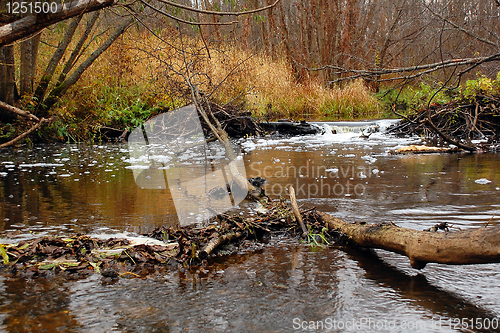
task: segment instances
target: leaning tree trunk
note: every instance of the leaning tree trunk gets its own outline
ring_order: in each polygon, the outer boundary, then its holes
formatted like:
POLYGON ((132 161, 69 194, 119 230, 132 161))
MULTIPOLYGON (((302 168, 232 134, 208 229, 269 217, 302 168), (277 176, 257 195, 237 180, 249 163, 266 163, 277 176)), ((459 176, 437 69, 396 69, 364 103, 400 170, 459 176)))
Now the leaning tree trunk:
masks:
POLYGON ((412 268, 421 269, 428 263, 435 263, 460 265, 467 264, 500 263, 500 226, 483 227, 454 232, 441 232, 421 231, 399 227, 391 223, 374 224, 358 223, 347 223, 328 214, 318 213, 325 222, 330 230, 340 231, 356 244, 363 247, 382 249, 408 256, 412 268))
POLYGON ((71 20, 67 30, 50 60, 35 91, 34 96, 37 102, 43 101, 46 91, 50 83, 59 63, 67 49, 80 22, 82 18, 82 15, 79 15, 71 20))
POLYGON ((122 22, 100 47, 98 48, 84 61, 60 84, 55 87, 49 94, 42 104, 40 111, 40 116, 47 116, 48 111, 69 88, 78 81, 78 80, 88 68, 102 53, 106 51, 119 36, 123 34, 134 21, 133 17, 128 18, 124 18, 122 22))
MULTIPOLYGON (((16 89, 14 63, 14 48, 13 44, 8 46, 0 47, 0 100, 8 104, 13 104, 15 99, 15 93, 16 89)), ((12 122, 15 118, 15 114, 1 108, 0 109, 0 121, 7 123, 12 122)))

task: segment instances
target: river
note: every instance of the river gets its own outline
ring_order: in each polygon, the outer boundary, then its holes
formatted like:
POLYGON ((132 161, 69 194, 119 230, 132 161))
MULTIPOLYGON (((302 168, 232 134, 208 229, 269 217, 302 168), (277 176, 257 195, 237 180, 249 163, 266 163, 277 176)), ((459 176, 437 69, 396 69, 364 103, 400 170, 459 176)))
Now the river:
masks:
MULTIPOLYGON (((314 249, 298 241, 277 237, 256 253, 234 255, 212 261, 210 266, 193 270, 174 270, 146 278, 122 278, 112 284, 96 274, 81 280, 68 280, 57 277, 28 279, 0 276, 0 331, 11 332, 312 332, 452 332, 500 331, 500 264, 457 266, 429 264, 421 271, 411 269, 408 258, 383 251, 369 251, 336 245, 323 249, 314 249)), ((287 196, 286 187, 295 186, 299 204, 305 209, 314 207, 347 221, 386 222, 421 230, 445 221, 462 230, 500 222, 500 154, 439 154, 391 155, 391 151, 405 145, 422 143, 420 138, 403 139, 375 133, 366 138, 360 137, 358 129, 378 122, 328 123, 328 128, 339 133, 287 138, 271 137, 239 140, 248 177, 266 177, 265 190, 270 197, 287 196)), ((44 235, 65 235, 75 233, 116 236, 145 234, 162 225, 176 225, 177 217, 169 190, 146 190, 136 186, 126 144, 65 144, 5 149, 0 151, 0 230, 4 243, 44 235)), ((254 203, 244 202, 237 207, 252 212, 254 203)), ((378 121, 379 126, 386 127, 389 121, 378 121)))

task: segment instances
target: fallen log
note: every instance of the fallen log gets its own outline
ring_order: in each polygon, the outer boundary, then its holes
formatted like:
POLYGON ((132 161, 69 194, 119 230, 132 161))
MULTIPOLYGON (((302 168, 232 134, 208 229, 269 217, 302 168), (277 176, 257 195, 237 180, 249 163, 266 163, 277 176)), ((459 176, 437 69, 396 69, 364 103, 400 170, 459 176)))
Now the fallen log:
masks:
POLYGON ((485 227, 453 232, 443 232, 421 231, 400 227, 391 223, 374 224, 358 223, 348 223, 325 213, 318 213, 329 229, 345 234, 349 240, 362 247, 382 249, 407 256, 410 260, 411 267, 418 269, 424 268, 427 263, 434 263, 460 265, 471 264, 500 263, 500 226, 485 227))

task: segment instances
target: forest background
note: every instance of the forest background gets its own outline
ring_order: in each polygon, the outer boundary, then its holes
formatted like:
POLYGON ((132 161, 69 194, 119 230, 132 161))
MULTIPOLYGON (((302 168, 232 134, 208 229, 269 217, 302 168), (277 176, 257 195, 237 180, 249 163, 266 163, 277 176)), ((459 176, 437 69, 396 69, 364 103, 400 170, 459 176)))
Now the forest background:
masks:
MULTIPOLYGON (((53 117, 50 124, 38 132, 36 139, 70 141, 99 139, 102 128, 131 129, 157 114, 189 103, 192 98, 190 84, 194 83, 203 96, 220 105, 245 110, 262 119, 329 120, 390 117, 417 111, 431 103, 442 103, 469 94, 471 90, 486 90, 498 93, 500 88, 499 65, 500 2, 484 0, 463 1, 390 0, 372 1, 340 0, 241 0, 180 0, 175 3, 184 7, 174 6, 163 0, 142 0, 118 5, 74 17, 52 25, 40 32, 0 48, 0 100, 40 117, 53 117), (244 15, 216 15, 225 12, 241 12, 268 6, 269 9, 244 15)), ((10 112, 0 109, 0 139, 5 141, 18 135, 31 126, 29 118, 14 117, 10 112)), ((10 14, 5 0, 0 4, 0 25, 12 22, 22 16, 10 14)))

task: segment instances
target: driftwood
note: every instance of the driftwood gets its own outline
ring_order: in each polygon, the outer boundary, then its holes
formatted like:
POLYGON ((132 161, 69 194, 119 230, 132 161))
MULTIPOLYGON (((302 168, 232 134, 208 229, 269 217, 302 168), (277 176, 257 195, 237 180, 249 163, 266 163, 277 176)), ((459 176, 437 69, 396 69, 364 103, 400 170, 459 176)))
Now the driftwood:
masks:
POLYGON ((412 268, 421 269, 428 263, 455 264, 453 265, 496 263, 500 263, 500 226, 495 226, 478 228, 454 232, 443 232, 421 231, 399 227, 391 223, 377 224, 355 223, 347 223, 328 214, 318 213, 330 230, 335 230, 346 235, 349 240, 360 246, 365 247, 382 249, 408 256, 412 268))
POLYGON ((458 148, 436 147, 421 145, 412 145, 408 146, 402 147, 391 153, 394 154, 416 154, 441 153, 452 153, 461 152, 462 150, 458 148))
POLYGON ((220 235, 216 234, 214 238, 212 238, 210 242, 205 246, 203 250, 198 253, 198 257, 201 259, 205 259, 219 246, 224 243, 233 241, 242 238, 245 234, 242 232, 231 232, 226 234, 220 235))

